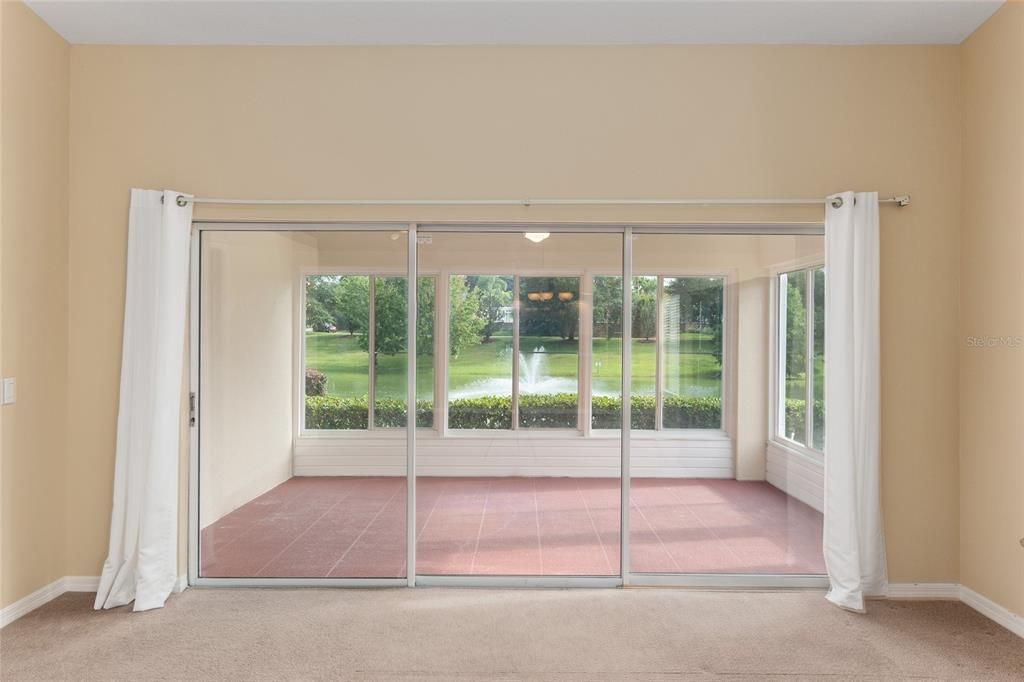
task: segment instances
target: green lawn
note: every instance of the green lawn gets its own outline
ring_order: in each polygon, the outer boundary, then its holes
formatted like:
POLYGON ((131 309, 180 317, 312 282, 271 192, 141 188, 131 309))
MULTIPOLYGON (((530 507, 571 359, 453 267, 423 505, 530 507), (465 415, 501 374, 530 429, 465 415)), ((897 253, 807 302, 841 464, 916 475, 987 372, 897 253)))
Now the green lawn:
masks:
MULTIPOLYGON (((368 392, 368 353, 359 349, 357 337, 341 333, 306 332, 306 367, 317 369, 328 376, 328 394, 338 396, 365 396, 368 392)), ((712 341, 711 334, 683 333, 679 348, 665 353, 666 395, 720 396, 720 363, 710 352, 712 341)), ((511 336, 494 336, 490 342, 471 346, 449 361, 449 389, 452 394, 487 379, 504 378, 510 382, 512 364, 511 336)), ((577 380, 578 344, 557 338, 523 336, 519 342, 525 354, 544 347, 542 371, 548 377, 577 380)), ((594 358, 593 377, 595 393, 617 395, 621 384, 621 340, 594 339, 594 358)), ((378 356, 376 393, 378 397, 405 398, 406 361, 403 354, 378 356)), ((633 395, 653 395, 655 382, 655 343, 634 339, 632 348, 633 395)), ((420 399, 432 398, 433 360, 428 354, 417 357, 417 394, 420 399)))
MULTIPOLYGON (((788 378, 786 382, 786 397, 796 399, 804 400, 806 396, 806 377, 804 373, 797 376, 788 378)), ((823 357, 819 356, 815 358, 815 375, 814 398, 817 400, 824 400, 824 378, 825 374, 823 357)))

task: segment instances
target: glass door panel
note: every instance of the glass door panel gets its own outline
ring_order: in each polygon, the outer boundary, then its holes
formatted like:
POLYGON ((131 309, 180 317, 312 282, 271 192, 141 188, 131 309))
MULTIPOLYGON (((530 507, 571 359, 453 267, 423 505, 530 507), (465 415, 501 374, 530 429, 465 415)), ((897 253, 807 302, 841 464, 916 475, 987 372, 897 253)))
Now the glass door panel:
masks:
POLYGON ((823 384, 823 340, 814 318, 824 319, 824 294, 813 290, 824 259, 821 236, 638 234, 633 241, 633 428, 630 435, 631 477, 630 569, 632 573, 816 574, 825 572, 821 550, 823 453, 821 429, 810 426, 825 409, 815 390, 823 384), (653 419, 648 417, 648 400, 655 404, 653 419))
MULTIPOLYGON (((406 575, 406 309, 407 232, 214 231, 201 232, 199 351, 199 578, 398 578, 406 575)), ((423 363, 423 405, 428 416, 433 400, 430 364, 423 363)))
MULTIPOLYGON (((621 375, 602 375, 599 388, 592 385, 593 282, 596 275, 618 279, 621 293, 622 235, 616 234, 439 231, 419 234, 418 273, 439 282, 438 298, 448 304, 418 311, 421 325, 432 314, 434 328, 445 332, 436 342, 434 364, 438 397, 434 428, 417 430, 417 574, 426 575, 473 576, 614 576, 619 574, 620 438, 596 434, 591 419, 591 397, 610 402, 598 411, 621 410, 621 375)), ((621 323, 610 332, 618 337, 617 349, 621 352, 621 323)), ((598 352, 608 356, 608 342, 598 352)))

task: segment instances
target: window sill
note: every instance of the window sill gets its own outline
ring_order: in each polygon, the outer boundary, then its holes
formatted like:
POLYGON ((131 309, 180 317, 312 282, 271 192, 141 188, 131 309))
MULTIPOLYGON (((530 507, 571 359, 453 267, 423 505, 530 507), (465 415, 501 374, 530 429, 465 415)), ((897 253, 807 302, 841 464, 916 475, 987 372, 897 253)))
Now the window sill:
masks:
POLYGON ((772 444, 792 454, 807 458, 818 464, 824 463, 824 452, 813 449, 791 440, 780 436, 774 436, 769 440, 772 444))

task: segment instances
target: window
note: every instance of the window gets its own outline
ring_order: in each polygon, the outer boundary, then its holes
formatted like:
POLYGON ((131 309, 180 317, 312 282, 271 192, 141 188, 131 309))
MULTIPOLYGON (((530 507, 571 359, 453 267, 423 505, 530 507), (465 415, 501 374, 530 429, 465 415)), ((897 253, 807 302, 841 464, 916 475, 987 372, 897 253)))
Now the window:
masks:
MULTIPOLYGON (((305 354, 304 361, 305 429, 359 430, 401 427, 406 425, 407 321, 407 281, 406 277, 342 274, 319 274, 305 276, 305 354)), ((418 278, 417 363, 417 388, 416 422, 419 427, 433 426, 434 278, 418 278)))
POLYGON ((519 277, 518 390, 518 427, 523 428, 578 428, 579 315, 579 277, 519 277))
POLYGON ((579 357, 578 348, 580 280, 576 277, 518 277, 511 275, 452 275, 449 279, 448 427, 452 429, 577 428, 579 407, 579 357))
POLYGON ((513 366, 514 340, 512 311, 514 283, 511 275, 454 275, 449 278, 448 393, 448 427, 452 429, 511 429, 513 422, 513 366))
MULTIPOLYGON (((632 282, 631 427, 636 430, 719 429, 722 423, 722 375, 724 279, 720 277, 685 277, 643 275, 634 277, 632 282)), ((619 428, 621 424, 621 277, 597 277, 593 281, 592 390, 592 429, 619 428)))
MULTIPOLYGON (((456 274, 447 276, 447 428, 453 430, 581 429, 580 415, 590 413, 590 429, 621 428, 622 276, 543 276, 456 274), (581 298, 585 283, 591 287, 593 304, 589 317, 590 367, 580 367, 581 298), (591 389, 581 402, 581 385, 591 389)), ((366 430, 404 427, 406 419, 407 343, 407 279, 399 275, 330 273, 305 276, 304 430, 366 430)), ((722 425, 722 378, 724 277, 640 275, 632 280, 632 428, 639 430, 719 429, 722 425)), ((437 287, 434 277, 420 277, 418 287, 416 424, 420 427, 434 427, 434 344, 437 287)))
POLYGON ((778 392, 777 434, 783 438, 818 451, 824 450, 824 389, 825 369, 824 365, 825 285, 824 268, 818 267, 781 273, 778 277, 778 392))
POLYGON ((723 279, 711 277, 661 277, 662 320, 661 329, 663 336, 661 347, 663 369, 662 424, 664 429, 707 428, 721 428, 722 398, 723 313, 724 290, 723 279))

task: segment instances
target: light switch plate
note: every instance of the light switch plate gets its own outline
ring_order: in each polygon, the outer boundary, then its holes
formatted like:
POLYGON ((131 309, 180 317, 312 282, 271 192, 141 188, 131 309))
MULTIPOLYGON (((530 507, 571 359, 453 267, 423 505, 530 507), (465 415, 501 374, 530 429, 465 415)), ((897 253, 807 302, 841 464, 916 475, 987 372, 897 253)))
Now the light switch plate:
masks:
POLYGON ((10 404, 16 402, 16 379, 12 377, 3 379, 2 404, 10 404))

